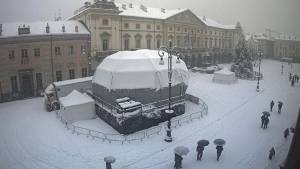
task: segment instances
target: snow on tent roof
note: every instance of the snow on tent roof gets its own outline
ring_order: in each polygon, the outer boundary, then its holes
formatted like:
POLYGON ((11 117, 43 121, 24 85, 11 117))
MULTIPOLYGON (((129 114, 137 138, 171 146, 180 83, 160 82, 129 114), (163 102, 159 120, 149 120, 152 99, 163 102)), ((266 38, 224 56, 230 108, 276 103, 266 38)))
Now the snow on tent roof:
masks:
POLYGON ((172 16, 187 10, 188 9, 171 9, 173 10, 167 9, 163 9, 163 12, 161 8, 145 7, 147 9, 146 11, 142 9, 140 5, 132 4, 130 4, 131 7, 128 6, 130 5, 126 5, 126 7, 124 10, 122 7, 123 4, 119 3, 115 3, 121 12, 122 11, 119 15, 124 16, 130 16, 147 18, 160 19, 166 19, 172 16))
POLYGON ((80 78, 67 80, 56 82, 54 82, 54 85, 58 87, 59 86, 69 85, 70 84, 83 82, 90 81, 92 80, 92 76, 88 77, 80 78))
MULTIPOLYGON (((159 90, 160 89, 168 86, 168 65, 167 56, 164 57, 164 65, 159 65, 160 58, 157 50, 146 50, 128 51, 121 51, 107 57, 103 61, 97 68, 94 75, 93 79, 93 83, 95 83, 105 87, 110 90, 119 89, 131 89, 150 88, 159 90)), ((172 85, 183 83, 188 84, 189 73, 185 64, 181 59, 181 63, 176 63, 177 58, 173 55, 173 70, 172 85)))
POLYGON ((19 36, 25 36, 46 35, 67 34, 89 34, 89 32, 85 27, 83 24, 78 21, 73 20, 71 21, 54 21, 34 22, 20 22, 6 23, 2 23, 2 34, 0 38, 12 37, 19 36), (18 28, 23 26, 28 27, 29 25, 30 29, 30 34, 26 34, 20 35, 18 33, 18 28), (46 31, 46 27, 48 23, 50 30, 49 34, 46 31), (78 26, 78 32, 74 31, 76 26, 78 26), (63 24, 65 27, 65 32, 62 31, 63 24))
POLYGON ((85 94, 83 94, 77 91, 78 90, 73 90, 70 94, 64 97, 61 97, 59 100, 61 104, 65 107, 67 107, 75 105, 80 105, 82 104, 94 102, 94 100, 87 95, 85 94))
POLYGON ((215 74, 227 75, 231 75, 235 73, 230 71, 226 68, 224 68, 220 70, 215 72, 215 74))
POLYGON ((211 19, 206 17, 207 16, 198 16, 199 19, 208 26, 217 28, 226 29, 236 29, 236 26, 234 25, 224 25, 217 22, 211 19))

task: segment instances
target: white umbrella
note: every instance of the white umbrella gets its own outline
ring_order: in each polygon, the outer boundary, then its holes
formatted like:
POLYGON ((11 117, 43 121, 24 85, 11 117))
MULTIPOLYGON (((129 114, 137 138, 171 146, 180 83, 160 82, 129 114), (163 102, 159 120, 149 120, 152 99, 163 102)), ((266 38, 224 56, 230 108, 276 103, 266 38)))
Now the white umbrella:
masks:
POLYGON ((116 158, 112 156, 106 156, 108 157, 104 157, 104 161, 107 163, 114 163, 116 160, 116 158))
POLYGON ((187 147, 183 146, 177 146, 174 150, 175 153, 181 156, 183 155, 187 155, 189 153, 189 149, 187 147))

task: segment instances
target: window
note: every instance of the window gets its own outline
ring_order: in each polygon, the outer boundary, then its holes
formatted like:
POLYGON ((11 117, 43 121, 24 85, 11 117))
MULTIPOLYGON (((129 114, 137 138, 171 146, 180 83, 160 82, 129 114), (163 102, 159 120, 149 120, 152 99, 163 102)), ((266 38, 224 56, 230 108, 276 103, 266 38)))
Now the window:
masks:
POLYGON ((61 55, 60 47, 55 47, 55 56, 57 56, 61 55))
POLYGON ((172 31, 173 29, 173 27, 171 25, 169 28, 169 31, 172 31))
POLYGON ((180 32, 180 27, 177 27, 177 31, 180 32))
POLYGON ((81 54, 84 55, 86 54, 86 46, 85 45, 81 45, 81 54))
POLYGON ((185 28, 184 31, 187 32, 187 28, 185 28))
POLYGON ((124 28, 129 28, 129 24, 127 23, 125 23, 124 26, 124 28))
POLYGON ((161 44, 161 40, 159 39, 157 39, 157 48, 160 48, 161 44))
POLYGON ((212 33, 212 31, 209 31, 210 36, 212 33))
POLYGON ((134 47, 138 48, 141 48, 141 40, 142 39, 138 38, 134 41, 136 41, 136 46, 134 47))
POLYGON ((39 57, 40 55, 40 48, 34 48, 34 55, 35 57, 39 57))
POLYGON ((15 59, 15 51, 14 50, 10 50, 8 51, 9 55, 9 59, 10 61, 14 61, 15 59))
POLYGON ((160 25, 156 25, 156 29, 159 30, 160 30, 160 25))
POLYGON ((68 55, 71 56, 74 54, 74 47, 73 46, 69 46, 68 51, 68 55))
POLYGON ((108 25, 108 19, 103 19, 102 22, 103 25, 108 25))
POLYGON ((147 24, 147 29, 151 29, 151 25, 149 24, 147 24))
POLYGON ((62 81, 62 71, 56 71, 56 81, 62 81))
POLYGON ((2 92, 2 85, 0 81, 0 100, 3 93, 2 92))
POLYGON ((136 24, 136 29, 140 29, 140 24, 136 24))
POLYGON ((209 48, 212 48, 212 38, 210 38, 209 43, 209 48))
POLYGON ((73 69, 69 69, 69 79, 75 79, 75 70, 73 69))
POLYGON ((42 90, 43 88, 42 77, 42 73, 36 73, 36 86, 37 90, 42 90))
POLYGON ((125 39, 124 42, 124 48, 125 50, 129 50, 129 39, 125 39))
POLYGON ((82 68, 82 77, 87 77, 87 68, 82 68))
POLYGON ((108 49, 108 39, 103 39, 102 42, 102 47, 103 51, 109 50, 108 49))
POLYGON ((146 40, 148 41, 146 42, 147 44, 147 49, 151 49, 151 39, 150 38, 146 40))
POLYGON ((22 49, 21 52, 21 64, 28 64, 29 63, 28 54, 28 50, 26 49, 22 49))
POLYGON ((11 76, 11 85, 12 93, 17 93, 18 91, 17 78, 16 76, 11 76))

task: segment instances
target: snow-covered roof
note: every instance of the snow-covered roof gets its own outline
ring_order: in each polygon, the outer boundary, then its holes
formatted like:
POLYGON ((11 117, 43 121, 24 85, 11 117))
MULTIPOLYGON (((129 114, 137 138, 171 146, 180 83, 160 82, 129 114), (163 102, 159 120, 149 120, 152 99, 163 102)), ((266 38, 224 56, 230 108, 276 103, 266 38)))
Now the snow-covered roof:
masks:
POLYGON ((177 14, 187 10, 188 9, 170 9, 156 8, 145 6, 133 4, 129 4, 115 3, 121 12, 122 11, 119 15, 124 16, 129 16, 146 18, 159 19, 166 19, 177 14), (124 9, 123 7, 124 5, 124 9))
POLYGON ((52 21, 32 22, 20 22, 2 23, 2 34, 0 38, 12 37, 21 36, 28 36, 45 35, 49 35, 70 34, 89 34, 89 32, 82 23, 78 22, 80 21, 70 20, 72 21, 52 21), (19 27, 21 28, 25 27, 25 28, 29 27, 30 28, 30 32, 29 34, 25 34, 19 35, 18 29, 19 27), (49 33, 46 32, 47 23, 49 26, 49 33), (78 26, 78 30, 76 33, 76 26, 78 26), (65 31, 63 31, 63 26, 65 27, 65 31))
POLYGON ((226 68, 224 68, 220 70, 215 72, 214 74, 225 75, 232 75, 236 73, 230 71, 226 68))
POLYGON ((76 90, 73 90, 70 94, 64 97, 59 98, 60 103, 65 107, 67 107, 75 105, 79 105, 87 103, 93 103, 94 101, 93 99, 88 96, 89 95, 83 94, 81 93, 76 90))
POLYGON ((92 76, 88 77, 80 78, 67 80, 56 82, 54 82, 54 85, 57 86, 57 87, 71 84, 76 83, 91 81, 93 77, 92 76))
POLYGON ((208 26, 217 28, 226 29, 236 29, 236 25, 227 25, 221 24, 211 19, 206 17, 207 16, 198 16, 199 19, 208 26))
MULTIPOLYGON (((143 88, 160 89, 168 86, 168 68, 167 53, 164 58, 164 64, 162 65, 159 64, 160 58, 157 50, 145 50, 129 51, 121 51, 107 57, 103 61, 97 68, 94 75, 93 79, 93 83, 95 83, 105 87, 110 90, 119 89, 139 89, 143 88)), ((185 64, 181 59, 179 64, 175 62, 177 58, 173 55, 173 70, 172 85, 183 83, 188 84, 189 73, 185 64)))
POLYGON ((278 36, 274 35, 273 38, 277 40, 281 40, 296 41, 300 41, 300 36, 288 35, 276 35, 278 36))

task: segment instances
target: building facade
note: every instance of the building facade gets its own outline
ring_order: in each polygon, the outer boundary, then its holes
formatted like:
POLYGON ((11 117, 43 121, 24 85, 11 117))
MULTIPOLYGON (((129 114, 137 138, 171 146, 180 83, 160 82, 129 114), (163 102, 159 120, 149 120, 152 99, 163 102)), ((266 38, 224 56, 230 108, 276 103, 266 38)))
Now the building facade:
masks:
POLYGON ((89 58, 90 38, 89 31, 80 22, 74 21, 60 21, 56 22, 39 22, 22 24, 24 23, 8 23, 0 24, 0 97, 0 101, 6 101, 21 98, 33 97, 38 95, 52 82, 88 76, 89 70, 89 58))
POLYGON ((290 58, 297 62, 300 62, 300 37, 295 36, 270 34, 270 30, 269 32, 263 34, 259 34, 249 35, 248 41, 248 45, 251 45, 250 50, 252 50, 257 51, 253 53, 257 53, 258 51, 262 51, 264 55, 262 56, 265 58, 279 59, 284 58, 290 58))
POLYGON ((167 42, 171 41, 172 45, 179 47, 184 55, 184 59, 188 67, 201 66, 202 63, 213 63, 230 62, 235 54, 234 48, 242 31, 241 25, 238 23, 235 25, 222 25, 204 16, 200 17, 196 15, 188 9, 178 9, 170 10, 162 8, 157 8, 147 7, 143 5, 127 4, 120 4, 113 1, 101 0, 95 0, 94 3, 86 2, 83 7, 75 11, 74 15, 69 19, 81 21, 86 24, 91 33, 91 53, 99 62, 108 55, 117 51, 124 50, 134 50, 143 48, 152 49, 158 49, 160 46, 170 44, 167 42))

